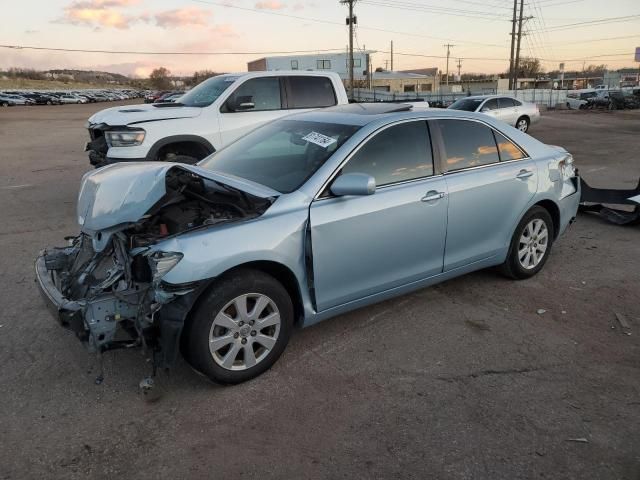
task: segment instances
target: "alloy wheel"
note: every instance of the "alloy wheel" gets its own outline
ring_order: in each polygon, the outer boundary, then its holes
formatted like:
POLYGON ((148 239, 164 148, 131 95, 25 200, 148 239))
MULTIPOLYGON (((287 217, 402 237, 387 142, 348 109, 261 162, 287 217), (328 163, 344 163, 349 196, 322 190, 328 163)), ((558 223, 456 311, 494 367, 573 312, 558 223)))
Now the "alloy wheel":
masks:
POLYGON ((528 124, 526 119, 520 119, 517 124, 518 131, 519 130, 523 132, 526 132, 528 128, 528 124))
POLYGON ((217 314, 211 326, 209 337, 209 349, 215 362, 223 368, 236 371, 249 369, 264 360, 275 346, 280 331, 281 321, 280 313, 274 301, 266 295, 257 293, 250 293, 236 297, 225 305, 217 314))
POLYGON ((522 233, 518 245, 518 261, 523 268, 530 270, 538 266, 546 254, 549 242, 549 234, 547 226, 545 222, 538 218, 534 218, 527 224, 522 233))

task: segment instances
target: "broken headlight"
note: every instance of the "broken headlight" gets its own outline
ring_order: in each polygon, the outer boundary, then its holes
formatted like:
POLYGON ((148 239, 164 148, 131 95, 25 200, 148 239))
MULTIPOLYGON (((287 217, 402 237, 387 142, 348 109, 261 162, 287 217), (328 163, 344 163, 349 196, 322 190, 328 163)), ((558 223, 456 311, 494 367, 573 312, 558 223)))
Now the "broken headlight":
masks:
POLYGON ((183 253, 173 252, 155 252, 148 256, 153 282, 157 282, 173 268, 174 268, 183 257, 183 253))
POLYGON ((119 131, 116 130, 112 131, 106 131, 105 134, 106 141, 109 147, 125 147, 141 145, 144 140, 146 131, 142 130, 125 130, 119 131))

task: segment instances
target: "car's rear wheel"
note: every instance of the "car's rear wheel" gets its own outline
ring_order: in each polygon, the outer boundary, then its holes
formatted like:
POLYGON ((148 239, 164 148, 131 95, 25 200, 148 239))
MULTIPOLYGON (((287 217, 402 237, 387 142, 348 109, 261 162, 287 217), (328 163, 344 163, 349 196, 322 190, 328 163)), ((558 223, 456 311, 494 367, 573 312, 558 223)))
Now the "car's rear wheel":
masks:
POLYGON ((532 277, 541 270, 549 257, 554 237, 554 227, 552 219, 548 211, 541 206, 535 206, 527 212, 518 225, 513 235, 506 260, 500 267, 502 273, 511 278, 518 279, 524 279, 532 277))
POLYGON ((521 117, 517 120, 516 124, 516 128, 521 131, 526 133, 528 131, 529 125, 530 123, 528 118, 526 117, 521 117))
POLYGON ((271 367, 283 352, 288 342, 293 326, 293 306, 287 290, 274 278, 260 271, 252 270, 239 270, 219 280, 199 304, 185 331, 186 337, 182 343, 184 356, 192 366, 215 382, 226 384, 236 384, 256 377, 271 367))

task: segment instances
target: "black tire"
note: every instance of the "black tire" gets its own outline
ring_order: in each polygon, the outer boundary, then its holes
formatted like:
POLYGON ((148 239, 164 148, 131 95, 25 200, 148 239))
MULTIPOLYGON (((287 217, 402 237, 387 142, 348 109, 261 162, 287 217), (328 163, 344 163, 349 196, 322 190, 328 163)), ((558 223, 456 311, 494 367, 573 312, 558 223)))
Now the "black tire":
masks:
POLYGON ((9 105, 7 102, 3 102, 2 105, 2 107, 8 107, 9 105))
POLYGON ((538 273, 543 267, 549 257, 552 248, 555 233, 553 221, 550 214, 545 208, 538 206, 534 206, 525 214, 514 231, 507 256, 506 260, 498 269, 507 277, 518 280, 530 278, 538 273), (518 252, 520 244, 520 240, 526 227, 532 220, 542 220, 547 228, 548 242, 542 258, 535 267, 528 269, 523 266, 518 257, 518 252))
POLYGON ((46 103, 46 105, 52 105, 52 103, 49 99, 46 103))
POLYGON ((525 133, 528 132, 529 126, 530 126, 530 122, 528 118, 523 116, 523 117, 518 118, 517 122, 516 123, 516 127, 520 130, 525 133), (524 128, 519 127, 523 121, 524 128))
MULTIPOLYGON (((257 270, 242 269, 231 273, 218 280, 199 302, 184 331, 182 342, 183 356, 194 368, 216 383, 227 384, 237 384, 251 379, 263 373, 273 365, 283 352, 289 340, 293 326, 294 315, 292 301, 286 289, 275 279, 269 275, 257 270), (279 332, 274 345, 258 363, 243 370, 230 370, 217 363, 209 347, 209 341, 213 326, 215 317, 233 300, 245 294, 257 294, 267 296, 276 305, 280 318, 279 332)), ((249 341, 238 348, 242 349, 251 347, 253 352, 255 345, 258 350, 263 347, 253 341, 253 333, 244 340, 239 336, 239 341, 249 341)), ((244 362, 245 351, 243 350, 241 362, 244 362)), ((226 354, 235 344, 231 343, 226 354)))

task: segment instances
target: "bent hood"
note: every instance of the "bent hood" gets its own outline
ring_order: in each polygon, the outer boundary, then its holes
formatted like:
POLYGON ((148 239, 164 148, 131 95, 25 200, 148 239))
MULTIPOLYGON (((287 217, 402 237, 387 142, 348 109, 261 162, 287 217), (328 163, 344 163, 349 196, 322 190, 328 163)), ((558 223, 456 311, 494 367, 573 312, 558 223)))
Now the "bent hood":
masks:
POLYGON ((271 198, 279 196, 279 192, 262 185, 240 178, 219 173, 196 166, 164 162, 133 162, 129 163, 116 163, 88 173, 82 179, 79 195, 77 209, 78 222, 83 232, 91 233, 109 229, 119 225, 138 222, 166 193, 166 175, 171 169, 178 168, 189 171, 207 180, 230 187, 260 198, 271 198))
POLYGON ((158 107, 153 104, 141 104, 139 105, 134 105, 115 107, 99 111, 89 118, 89 124, 105 124, 111 126, 123 126, 136 124, 153 121, 196 117, 201 114, 202 109, 198 107, 177 106, 173 104, 159 104, 162 105, 171 105, 158 107))

